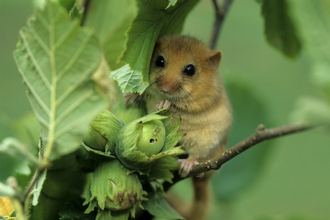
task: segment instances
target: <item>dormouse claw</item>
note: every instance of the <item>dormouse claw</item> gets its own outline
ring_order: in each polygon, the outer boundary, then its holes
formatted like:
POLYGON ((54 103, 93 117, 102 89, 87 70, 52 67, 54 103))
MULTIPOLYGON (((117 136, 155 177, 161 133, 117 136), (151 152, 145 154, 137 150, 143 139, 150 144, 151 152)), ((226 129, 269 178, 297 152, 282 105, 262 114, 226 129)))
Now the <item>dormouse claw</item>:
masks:
POLYGON ((166 100, 164 101, 162 101, 157 104, 155 108, 156 111, 166 108, 170 107, 172 104, 170 101, 166 100))
POLYGON ((189 159, 179 159, 178 162, 179 163, 181 164, 179 169, 179 173, 181 177, 186 177, 189 173, 194 165, 200 164, 197 161, 189 159))

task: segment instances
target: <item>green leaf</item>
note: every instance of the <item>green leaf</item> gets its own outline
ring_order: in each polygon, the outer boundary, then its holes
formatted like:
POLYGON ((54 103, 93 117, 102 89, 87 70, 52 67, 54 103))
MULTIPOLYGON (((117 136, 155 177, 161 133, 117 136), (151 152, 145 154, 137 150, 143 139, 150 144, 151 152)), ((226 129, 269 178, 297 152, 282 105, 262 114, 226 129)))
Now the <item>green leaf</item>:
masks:
POLYGON ((262 0, 262 14, 265 20, 264 24, 265 28, 265 32, 267 40, 270 44, 282 52, 287 56, 291 58, 295 58, 299 53, 301 49, 301 43, 299 38, 296 32, 296 28, 294 24, 291 19, 290 14, 289 8, 286 0, 262 0))
POLYGON ((1 165, 3 165, 0 174, 0 181, 6 181, 6 180, 9 176, 13 176, 17 177, 17 174, 21 175, 26 176, 31 174, 31 169, 29 168, 27 160, 23 160, 20 158, 19 157, 0 153, 0 157, 1 165))
POLYGON ((172 183, 173 173, 170 171, 173 171, 178 170, 179 166, 177 162, 178 158, 174 156, 166 156, 156 160, 154 164, 151 166, 151 170, 148 177, 149 180, 153 180, 162 179, 171 183, 172 183))
POLYGON ((295 110, 293 112, 291 116, 291 120, 294 122, 297 122, 309 125, 315 125, 330 124, 330 104, 319 98, 311 97, 302 97, 297 101, 295 110))
POLYGON ((25 186, 27 182, 23 180, 28 178, 28 176, 32 174, 31 169, 32 167, 36 167, 38 165, 38 161, 37 156, 33 154, 30 150, 27 145, 24 144, 17 139, 12 137, 6 137, 0 144, 0 160, 7 166, 1 172, 0 181, 4 181, 10 176, 14 176, 19 179, 19 183, 25 186))
POLYGON ((87 146, 86 144, 82 143, 82 145, 85 149, 88 153, 89 152, 93 153, 102 157, 104 157, 104 159, 113 159, 116 158, 109 153, 111 152, 104 152, 97 150, 95 150, 87 146))
MULTIPOLYGON (((16 148, 18 150, 17 155, 14 149, 9 146, 10 150, 3 150, 6 152, 0 154, 0 167, 4 167, 0 173, 0 181, 4 181, 10 176, 14 176, 21 187, 26 187, 30 181, 33 174, 32 170, 36 160, 38 153, 38 144, 40 133, 40 127, 38 121, 32 110, 22 117, 16 120, 6 123, 11 129, 7 128, 8 131, 11 130, 14 136, 20 139, 15 141, 14 137, 6 140, 14 139, 13 145, 15 142, 17 143, 16 148), (32 163, 27 159, 32 156, 32 163)), ((2 151, 0 148, 0 152, 2 151)))
POLYGON ((8 186, 0 182, 0 197, 14 197, 16 193, 15 194, 15 190, 8 186))
POLYGON ((313 64, 312 73, 312 78, 320 87, 326 100, 321 100, 317 98, 308 97, 302 98, 297 102, 297 106, 292 115, 292 120, 310 124, 320 124, 329 123, 330 101, 330 50, 329 52, 330 44, 330 16, 328 10, 330 7, 330 2, 326 0, 313 1, 299 0, 288 0, 296 26, 302 40, 304 48, 310 56, 313 64))
POLYGON ((66 11, 70 11, 74 8, 76 8, 75 4, 76 0, 57 0, 60 5, 66 9, 68 10, 66 11))
POLYGON ((80 21, 82 20, 83 12, 82 12, 78 9, 77 4, 74 4, 72 8, 70 9, 69 14, 70 18, 73 19, 78 19, 80 21))
POLYGON ((34 192, 40 196, 34 195, 33 200, 36 200, 37 206, 31 205, 30 215, 30 219, 37 219, 58 220, 59 218, 58 214, 62 208, 65 204, 65 202, 73 199, 80 198, 85 184, 86 177, 86 173, 81 171, 84 164, 82 158, 86 157, 85 156, 84 150, 81 149, 73 153, 64 156, 59 159, 52 162, 53 164, 51 168, 46 170, 46 174, 40 178, 38 182, 34 192))
POLYGON ((20 32, 20 40, 14 53, 15 60, 19 70, 28 89, 27 95, 41 126, 41 135, 44 153, 44 160, 48 159, 53 160, 74 151, 80 147, 81 137, 86 130, 89 123, 100 110, 106 108, 107 104, 106 97, 96 91, 97 86, 91 78, 92 74, 100 64, 102 53, 97 40, 92 30, 79 27, 78 21, 70 21, 66 12, 59 6, 52 3, 48 3, 44 10, 36 12, 35 16, 28 24, 28 28, 23 28, 20 32))
POLYGON ((330 5, 330 1, 326 0, 311 1, 307 0, 287 0, 290 7, 292 13, 291 15, 294 21, 296 28, 303 43, 304 48, 311 54, 313 59, 320 62, 330 63, 330 53, 329 49, 330 45, 330 16, 329 11, 330 5))
POLYGON ((88 214, 84 213, 85 209, 86 208, 81 205, 82 204, 84 200, 81 198, 77 198, 79 199, 74 199, 76 200, 66 202, 65 206, 64 206, 59 214, 59 220, 95 220, 96 214, 92 213, 88 214))
MULTIPOLYGON (((171 149, 177 145, 177 144, 181 139, 184 135, 183 133, 179 131, 180 125, 180 121, 177 121, 174 125, 172 122, 172 116, 171 116, 163 121, 166 131, 166 138, 165 143, 164 150, 168 150, 171 149)), ((180 148, 182 147, 177 147, 180 148)), ((182 153, 184 153, 183 151, 182 153)))
POLYGON ((312 72, 313 81, 314 81, 320 86, 325 98, 328 102, 329 105, 330 103, 330 59, 329 62, 315 62, 314 65, 312 72))
POLYGON ((118 59, 124 49, 125 41, 127 36, 125 35, 132 21, 136 15, 137 9, 134 1, 130 0, 111 1, 107 0, 100 0, 96 1, 91 1, 89 5, 84 24, 85 26, 89 26, 94 28, 100 39, 100 42, 104 51, 105 56, 111 69, 117 69, 123 65, 119 63, 118 59))
POLYGON ((164 9, 168 9, 170 6, 174 6, 177 2, 177 0, 168 0, 169 2, 166 8, 164 9))
POLYGON ((312 64, 314 65, 313 69, 312 76, 316 83, 321 86, 321 88, 325 95, 325 96, 330 104, 330 72, 329 74, 330 66, 330 53, 329 49, 330 45, 330 16, 328 10, 330 7, 330 2, 326 0, 314 1, 298 0, 289 0, 290 6, 292 9, 292 17, 293 17, 298 31, 301 37, 304 47, 311 57, 314 63, 312 64))
MULTIPOLYGON (((212 179, 212 183, 214 194, 214 198, 220 201, 231 201, 238 196, 252 184, 260 172, 271 148, 270 149, 271 142, 263 142, 236 157, 225 164, 221 168, 212 179)), ((253 90, 246 84, 237 80, 231 80, 225 84, 226 86, 232 106, 235 120, 234 120, 227 148, 228 148, 251 135, 255 130, 259 124, 263 124, 267 127, 271 126, 269 122, 269 118, 266 113, 265 106, 256 95, 252 92, 253 90)))
POLYGON ((163 219, 183 219, 163 198, 156 198, 156 196, 157 195, 153 194, 147 198, 149 198, 150 199, 143 203, 146 210, 151 214, 156 217, 163 219))
POLYGON ((17 139, 12 137, 6 137, 0 144, 0 153, 5 153, 10 154, 14 156, 27 161, 33 165, 36 166, 38 165, 38 160, 36 156, 31 153, 26 145, 21 142, 17 139))
POLYGON ((39 197, 44 183, 46 179, 47 173, 47 171, 46 171, 42 173, 39 178, 36 184, 35 188, 33 192, 33 196, 32 205, 36 206, 38 203, 39 197))
POLYGON ((147 82, 143 82, 142 76, 140 72, 135 72, 137 71, 132 70, 128 63, 122 67, 110 73, 110 77, 115 80, 116 80, 120 88, 123 93, 132 92, 136 92, 140 91, 141 94, 149 85, 147 82))
POLYGON ((178 0, 175 5, 166 9, 169 3, 168 0, 151 1, 143 0, 138 0, 137 3, 138 9, 138 13, 134 20, 130 29, 128 32, 128 37, 125 50, 121 59, 127 63, 129 63, 116 72, 109 75, 113 78, 116 79, 120 87, 123 92, 135 92, 142 93, 146 88, 148 84, 149 67, 153 49, 157 39, 162 36, 170 34, 177 34, 181 32, 185 18, 191 9, 196 5, 199 0, 178 0))
POLYGON ((66 9, 67 11, 71 11, 70 10, 73 6, 75 4, 76 0, 33 0, 34 6, 37 8, 41 8, 46 7, 44 6, 48 3, 47 2, 51 1, 60 5, 66 9))
POLYGON ((38 121, 35 115, 32 111, 30 111, 21 118, 18 119, 11 123, 13 132, 14 130, 15 137, 19 137, 20 141, 21 141, 25 144, 26 144, 29 150, 32 154, 37 155, 38 151, 38 148, 37 148, 39 140, 40 134, 40 126, 38 121))

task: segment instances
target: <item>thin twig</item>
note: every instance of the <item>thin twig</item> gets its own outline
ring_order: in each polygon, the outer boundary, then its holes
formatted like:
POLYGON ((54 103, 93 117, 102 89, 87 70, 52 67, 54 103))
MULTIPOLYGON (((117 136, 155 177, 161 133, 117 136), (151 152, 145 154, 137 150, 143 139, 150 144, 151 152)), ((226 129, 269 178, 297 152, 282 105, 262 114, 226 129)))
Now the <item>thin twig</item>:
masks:
POLYGON ((215 20, 212 32, 210 41, 210 45, 209 45, 211 49, 215 49, 217 42, 218 38, 220 34, 223 22, 228 11, 230 7, 233 0, 224 0, 222 5, 220 7, 218 4, 217 0, 212 0, 215 11, 215 20))
MULTIPOLYGON (((221 154, 212 159, 194 166, 189 174, 186 178, 191 176, 195 176, 202 173, 212 170, 218 170, 222 165, 235 157, 250 148, 263 141, 283 136, 290 134, 304 131, 309 129, 313 127, 294 124, 290 125, 287 125, 279 127, 269 129, 265 129, 263 125, 259 125, 254 134, 235 145, 221 154)), ((185 179, 180 177, 176 172, 172 184, 164 183, 164 189, 166 190, 174 184, 179 181, 185 179)))
POLYGON ((46 159, 45 161, 43 157, 42 159, 43 144, 41 137, 40 136, 38 144, 39 154, 39 159, 37 167, 35 174, 29 184, 24 193, 24 201, 26 200, 33 188, 39 179, 41 175, 45 172, 45 170, 49 168, 51 165, 46 159))
POLYGON ((304 131, 312 127, 294 124, 292 125, 287 125, 275 128, 269 129, 265 129, 263 125, 259 125, 254 134, 242 141, 237 144, 211 160, 201 163, 193 167, 193 168, 189 174, 189 176, 194 176, 201 173, 211 170, 216 170, 220 168, 223 164, 235 157, 246 150, 265 140, 271 139, 298 132, 304 131))
POLYGON ((37 169, 37 170, 33 178, 26 189, 24 193, 24 202, 29 195, 35 185, 39 179, 41 175, 45 172, 45 169, 37 169))

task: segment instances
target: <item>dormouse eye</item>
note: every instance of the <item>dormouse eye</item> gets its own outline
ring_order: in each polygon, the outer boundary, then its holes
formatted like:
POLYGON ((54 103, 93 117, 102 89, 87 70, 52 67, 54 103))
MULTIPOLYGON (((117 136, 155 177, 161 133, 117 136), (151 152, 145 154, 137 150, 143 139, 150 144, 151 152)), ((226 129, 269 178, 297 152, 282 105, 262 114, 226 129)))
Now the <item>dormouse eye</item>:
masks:
POLYGON ((196 71, 195 72, 195 67, 191 64, 190 64, 186 66, 183 72, 185 75, 189 76, 193 76, 194 75, 196 71))
POLYGON ((163 56, 158 56, 158 57, 155 63, 157 67, 164 67, 165 65, 165 60, 163 56))

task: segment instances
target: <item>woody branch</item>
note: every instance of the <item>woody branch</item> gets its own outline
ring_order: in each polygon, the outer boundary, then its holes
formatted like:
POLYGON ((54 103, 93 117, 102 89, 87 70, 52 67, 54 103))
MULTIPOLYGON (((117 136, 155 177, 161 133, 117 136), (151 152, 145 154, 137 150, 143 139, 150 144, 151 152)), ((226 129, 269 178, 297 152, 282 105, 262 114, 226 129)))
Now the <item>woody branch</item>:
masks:
MULTIPOLYGON (((247 138, 241 141, 221 154, 217 156, 212 159, 194 166, 187 177, 195 176, 202 173, 212 170, 218 170, 222 165, 235 157, 245 151, 263 141, 283 136, 304 131, 313 128, 312 126, 307 126, 296 124, 290 124, 292 125, 287 125, 269 129, 265 129, 264 125, 259 125, 256 130, 256 132, 247 138)), ((183 179, 176 173, 173 180, 173 184, 164 184, 164 188, 167 190, 170 186, 183 179)))
POLYGON ((221 154, 212 159, 194 166, 188 176, 194 176, 201 173, 211 170, 215 170, 219 169, 222 165, 235 157, 241 153, 261 142, 266 140, 275 138, 298 132, 304 131, 313 127, 305 126, 296 124, 288 125, 269 129, 265 129, 264 125, 259 125, 254 134, 235 145, 221 154))

